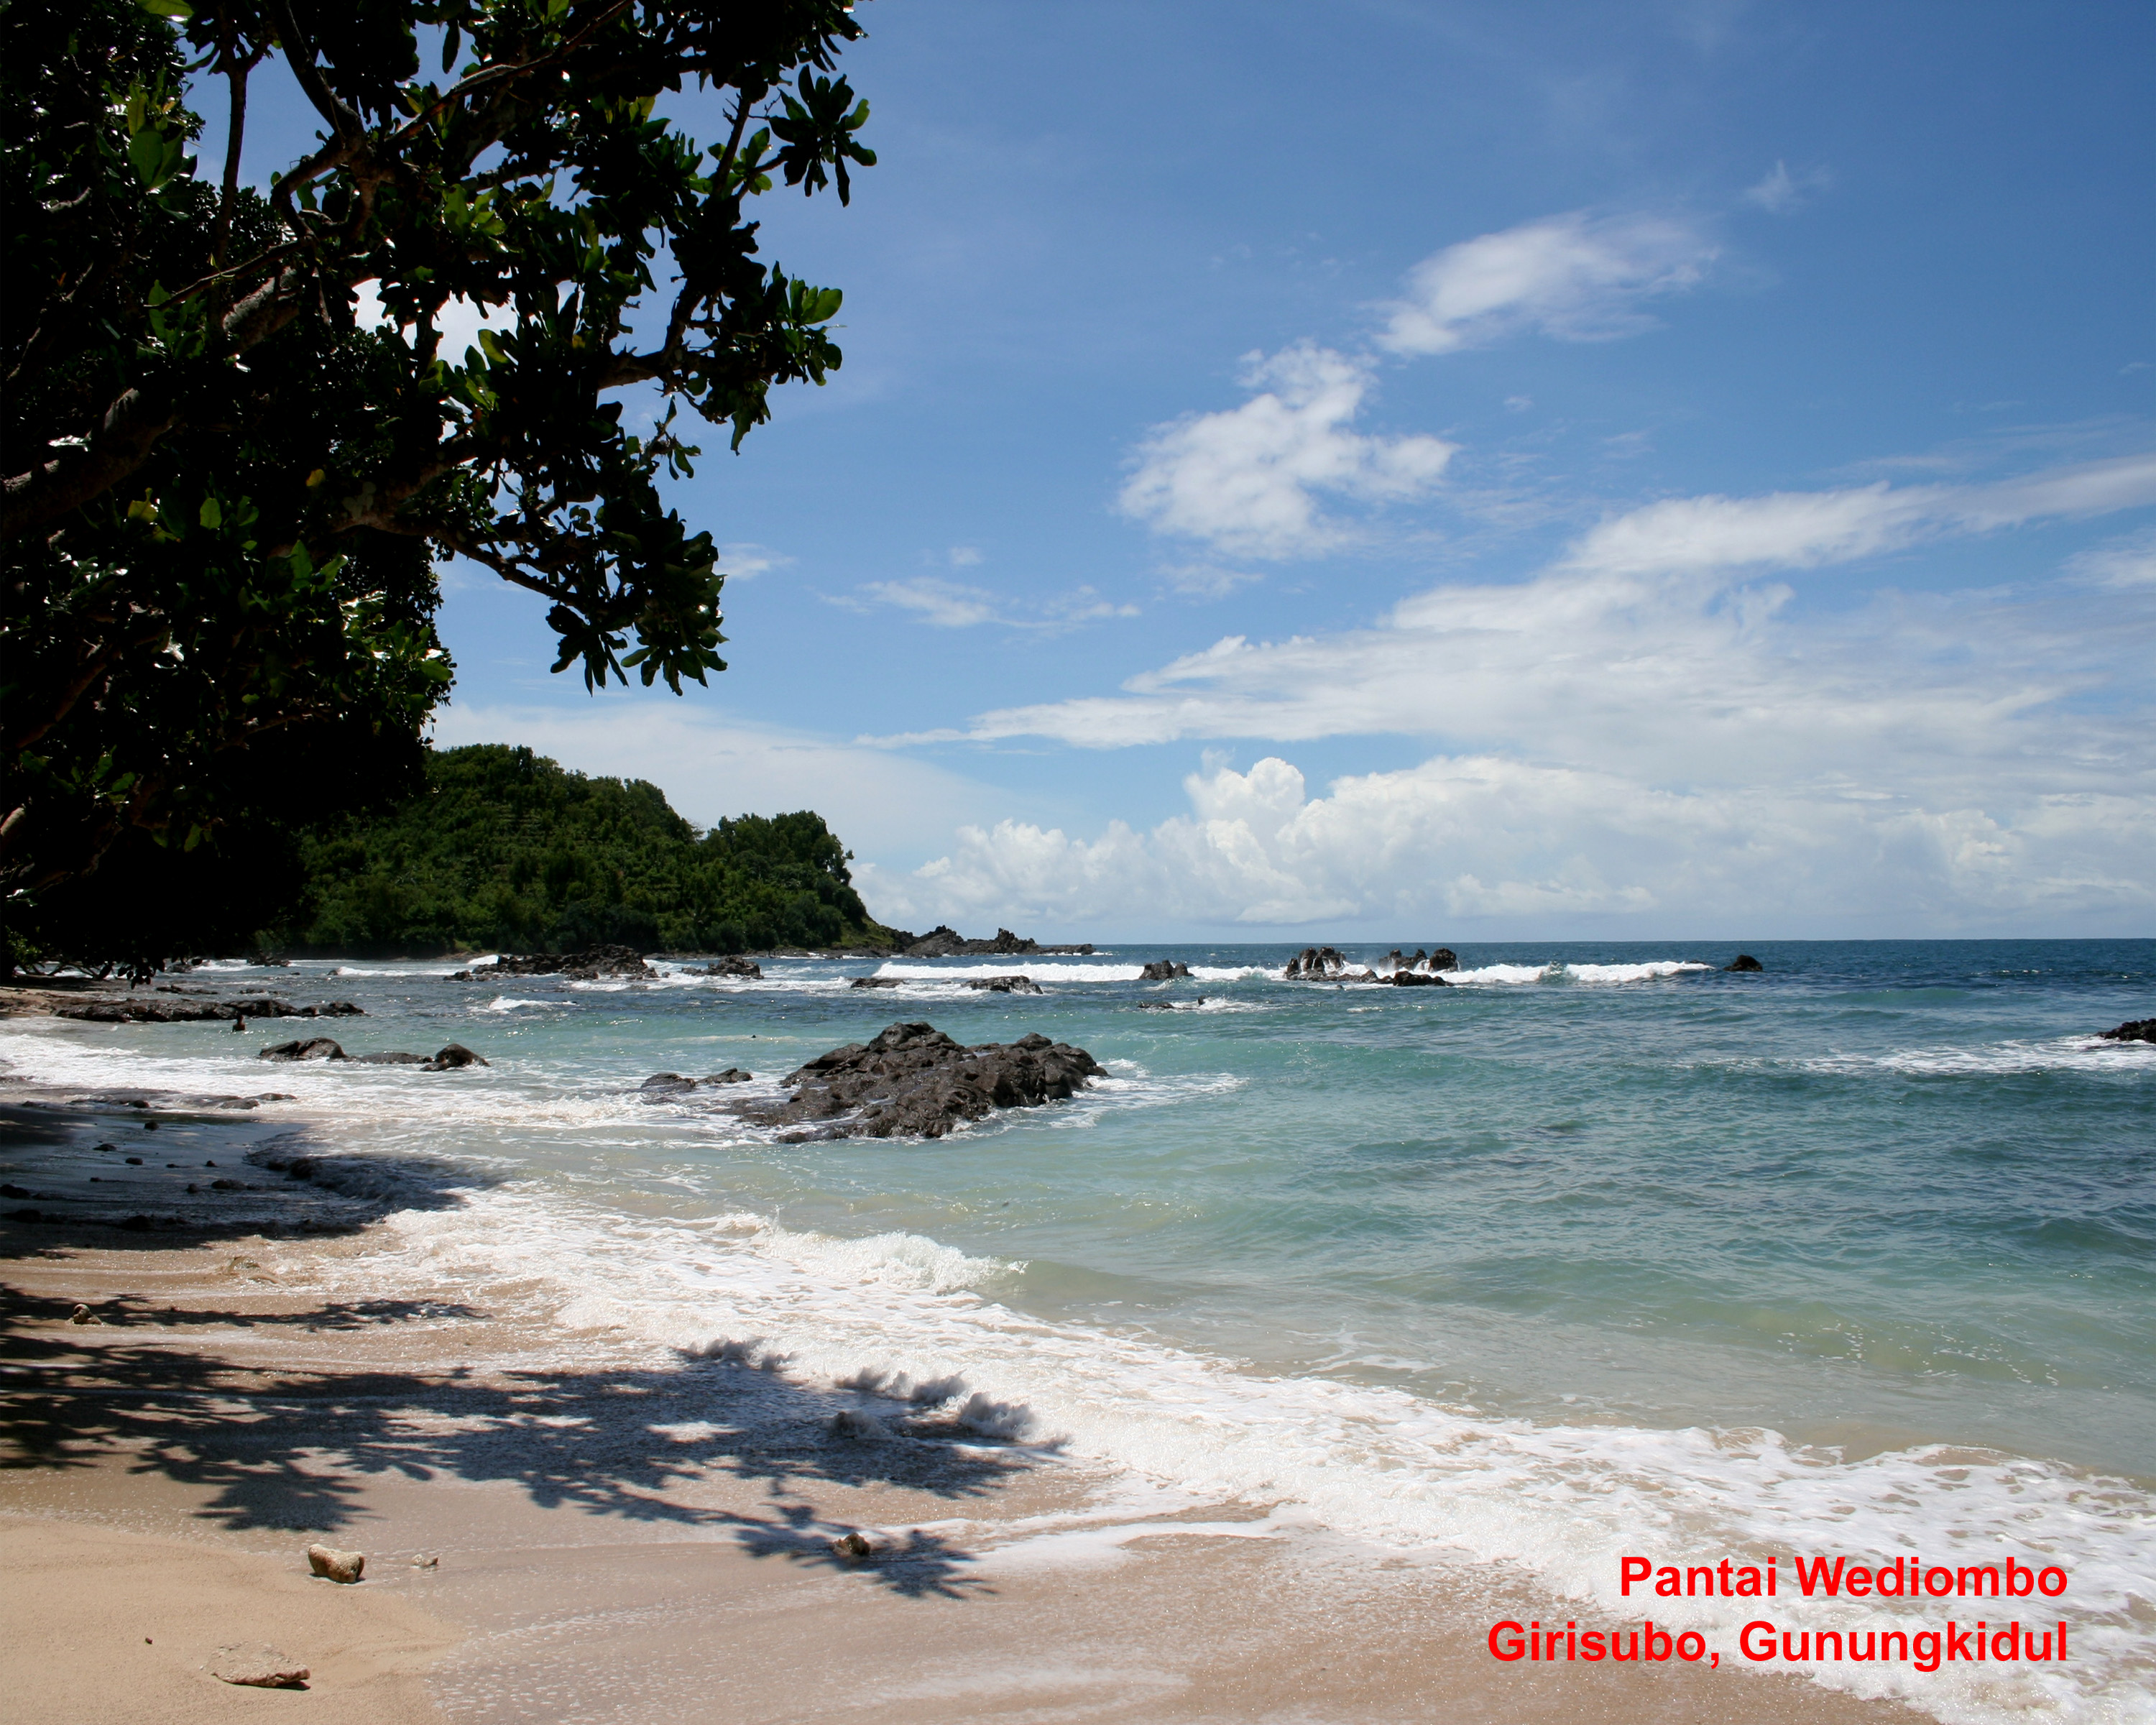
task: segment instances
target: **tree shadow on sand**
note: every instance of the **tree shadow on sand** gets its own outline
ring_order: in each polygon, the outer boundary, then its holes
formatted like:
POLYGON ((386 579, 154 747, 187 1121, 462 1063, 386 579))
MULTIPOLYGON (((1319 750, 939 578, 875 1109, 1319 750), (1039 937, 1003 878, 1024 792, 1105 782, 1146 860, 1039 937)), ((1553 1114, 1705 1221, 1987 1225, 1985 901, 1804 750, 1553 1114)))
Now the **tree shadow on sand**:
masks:
POLYGON ((821 1516, 810 1497, 819 1486, 895 1487, 951 1501, 980 1500, 1040 1465, 1041 1451, 963 1430, 947 1409, 907 1404, 863 1389, 822 1389, 786 1377, 783 1361, 737 1348, 666 1368, 474 1373, 251 1371, 186 1343, 195 1326, 346 1331, 403 1323, 454 1324, 480 1315, 441 1303, 371 1301, 266 1317, 220 1311, 162 1312, 116 1301, 100 1328, 55 1330, 69 1306, 5 1288, 7 1378, 36 1385, 0 1394, 7 1434, 0 1469, 84 1469, 121 1455, 131 1473, 162 1476, 207 1494, 198 1514, 227 1528, 334 1533, 361 1517, 362 1482, 371 1476, 512 1484, 541 1507, 569 1507, 627 1521, 723 1530, 751 1557, 855 1572, 899 1594, 968 1597, 983 1585, 963 1570, 970 1554, 921 1529, 860 1559, 833 1546, 851 1525, 821 1516), (748 1512, 685 1502, 683 1494, 720 1476, 762 1485, 764 1507, 748 1512))

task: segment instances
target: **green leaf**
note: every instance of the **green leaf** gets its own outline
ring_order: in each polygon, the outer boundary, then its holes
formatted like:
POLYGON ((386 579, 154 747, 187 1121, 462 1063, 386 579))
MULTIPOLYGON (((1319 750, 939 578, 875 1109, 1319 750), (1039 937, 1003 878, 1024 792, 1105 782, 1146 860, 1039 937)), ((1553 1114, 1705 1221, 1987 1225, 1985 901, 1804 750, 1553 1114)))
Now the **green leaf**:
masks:
POLYGON ((198 520, 201 526, 213 530, 222 526, 223 516, 221 506, 218 499, 213 495, 205 499, 198 512, 198 520))
POLYGON ((184 0, 137 0, 142 10, 157 16, 182 20, 191 20, 194 15, 192 7, 184 0))

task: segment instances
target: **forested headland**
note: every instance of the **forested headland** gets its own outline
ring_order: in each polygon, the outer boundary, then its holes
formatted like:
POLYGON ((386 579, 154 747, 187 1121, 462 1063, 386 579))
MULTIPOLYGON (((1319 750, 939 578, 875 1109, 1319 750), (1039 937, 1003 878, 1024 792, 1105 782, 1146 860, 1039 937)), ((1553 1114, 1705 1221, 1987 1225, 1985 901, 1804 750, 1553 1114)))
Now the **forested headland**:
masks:
POLYGON ((299 909, 285 927, 264 932, 264 942, 282 951, 423 954, 482 949, 568 951, 617 942, 647 951, 735 952, 779 947, 889 946, 892 934, 871 920, 850 879, 850 854, 814 812, 742 816, 702 831, 674 811, 660 788, 646 781, 587 776, 522 747, 480 744, 429 753, 424 792, 384 813, 351 817, 302 834, 299 857, 305 880, 299 909))

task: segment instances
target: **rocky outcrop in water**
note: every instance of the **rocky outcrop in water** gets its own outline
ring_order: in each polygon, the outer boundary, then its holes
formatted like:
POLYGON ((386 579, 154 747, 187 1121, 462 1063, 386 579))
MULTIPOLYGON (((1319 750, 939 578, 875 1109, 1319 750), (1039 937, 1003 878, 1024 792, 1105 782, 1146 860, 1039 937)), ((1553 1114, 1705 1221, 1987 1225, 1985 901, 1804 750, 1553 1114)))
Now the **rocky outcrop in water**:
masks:
POLYGON ((613 945, 594 947, 568 954, 502 955, 494 965, 454 973, 449 979, 463 981, 489 980, 500 977, 559 975, 572 980, 593 980, 626 977, 649 977, 656 974, 639 952, 627 947, 613 945))
POLYGON ((1450 987, 1443 977, 1427 971, 1402 967, 1382 980, 1394 987, 1450 987))
POLYGON ((2099 1033, 2099 1039, 2120 1043, 2137 1042, 2156 1045, 2156 1018, 2136 1021, 2128 1021, 2110 1030, 2099 1033))
POLYGON ((965 979, 965 986, 974 990, 1004 993, 1043 994, 1044 989, 1023 973, 986 978, 965 979))
POLYGON ((243 1018, 316 1018, 363 1015, 363 1009, 354 1003, 340 1001, 302 1007, 270 997, 249 997, 214 1000, 135 999, 104 1000, 56 1008, 54 1015, 88 1022, 116 1024, 228 1021, 243 1018))
POLYGON ((893 1024, 869 1043, 838 1048, 797 1070, 783 1081, 793 1093, 779 1104, 742 1108, 743 1116, 767 1125, 798 1127, 781 1136, 785 1142, 845 1137, 946 1136, 957 1124, 983 1117, 994 1109, 1038 1106, 1070 1096, 1105 1070, 1088 1052, 1032 1033, 1011 1044, 965 1046, 924 1022, 893 1024))
POLYGON ((1748 953, 1739 953, 1732 963, 1723 968, 1726 972, 1748 973, 1763 972, 1765 967, 1754 957, 1748 953))
POLYGON ((854 978, 850 980, 850 987, 857 989, 893 989, 901 986, 901 979, 870 975, 854 978))
POLYGON ((1287 964, 1283 972, 1284 979, 1337 979, 1345 974, 1348 962, 1337 950, 1329 947, 1307 947, 1287 964))
POLYGON ((1095 949, 1091 944, 1044 946, 1029 938, 1019 937, 1006 929, 999 929, 993 940, 968 939, 947 926, 941 926, 904 948, 904 957, 926 958, 961 956, 998 956, 1018 954, 1091 954, 1095 949))
POLYGON ((347 1057, 340 1045, 331 1039, 322 1037, 290 1041, 261 1049, 257 1058, 284 1061, 345 1060, 347 1057))
POLYGON ((752 979, 762 979, 762 974, 759 965, 751 960, 736 956, 726 957, 707 966, 702 973, 710 977, 732 977, 752 979))
POLYGON ((1140 981, 1167 981, 1188 978, 1190 973, 1187 964, 1181 961, 1158 960, 1147 963, 1142 968, 1140 981))
POLYGON ((646 1079, 639 1087, 639 1093, 648 1100, 662 1099, 691 1091, 701 1087, 724 1086, 752 1081, 753 1074, 743 1069, 728 1068, 725 1071, 700 1079, 669 1072, 655 1074, 646 1079))

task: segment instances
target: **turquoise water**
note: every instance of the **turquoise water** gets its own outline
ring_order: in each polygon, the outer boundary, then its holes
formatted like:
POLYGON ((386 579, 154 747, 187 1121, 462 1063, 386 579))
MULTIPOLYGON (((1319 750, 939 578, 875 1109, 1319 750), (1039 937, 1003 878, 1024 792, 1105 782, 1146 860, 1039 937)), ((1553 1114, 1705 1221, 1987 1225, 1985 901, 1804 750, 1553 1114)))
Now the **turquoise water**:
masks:
MULTIPOLYGON (((314 1067, 280 1070, 300 1111, 362 1147, 465 1158, 511 1177, 460 1213, 410 1219, 399 1237, 416 1264, 521 1288, 565 1331, 592 1339, 779 1344, 801 1369, 963 1377, 1026 1435, 1199 1489, 1290 1497, 1349 1533, 1523 1566, 1561 1589, 1601 1591, 1610 1553, 1645 1538, 1835 1549, 2041 1549, 2074 1565, 2086 1659, 2051 1678, 2061 1717, 2142 1718, 2156 1591, 2156 1048, 2100 1043, 2093 1032, 2156 1013, 2156 942, 1763 943, 1763 975, 1723 973, 1733 948, 1588 943, 1460 947, 1459 987, 1396 990, 1282 982, 1291 947, 1132 947, 1081 957, 885 964, 769 961, 760 984, 670 973, 654 984, 448 982, 433 965, 295 966, 285 992, 348 995, 371 1014, 337 1028, 352 1050, 465 1041, 495 1063, 482 1074, 314 1067), (1037 1031, 1090 1048, 1113 1076, 1075 1103, 1004 1115, 941 1142, 773 1143, 699 1098, 654 1104, 632 1093, 648 1073, 752 1069, 761 1089, 807 1058, 899 1019, 925 1019, 968 1043, 1037 1031), (1048 991, 1039 998, 976 993, 961 978, 1024 969, 1048 991), (1141 983, 1137 966, 1158 956, 1186 960, 1193 981, 1141 983), (904 988, 850 991, 847 978, 880 969, 904 988)), ((16 1068, 86 1076, 124 1048, 149 1081, 259 1088, 263 1070, 205 1026, 10 1029, 16 1068)))

